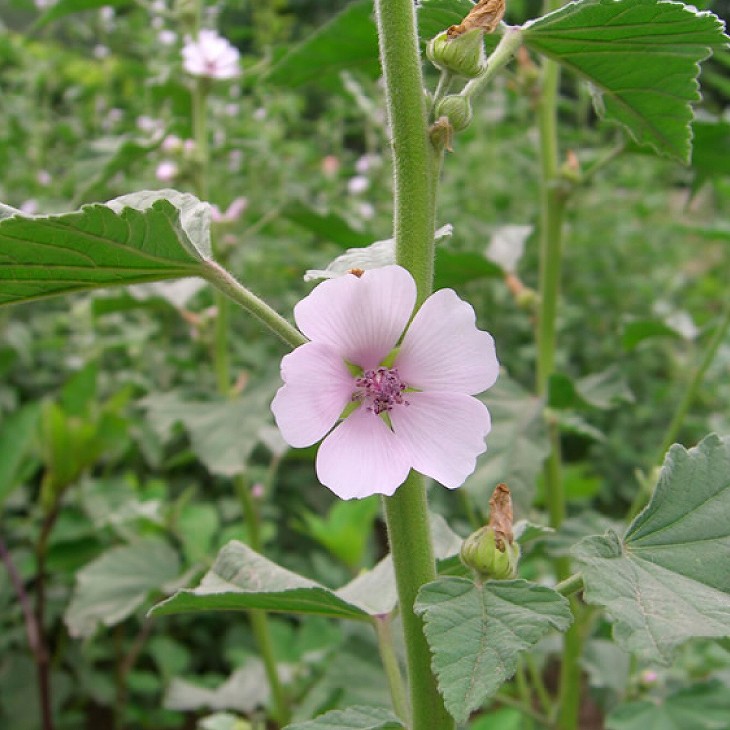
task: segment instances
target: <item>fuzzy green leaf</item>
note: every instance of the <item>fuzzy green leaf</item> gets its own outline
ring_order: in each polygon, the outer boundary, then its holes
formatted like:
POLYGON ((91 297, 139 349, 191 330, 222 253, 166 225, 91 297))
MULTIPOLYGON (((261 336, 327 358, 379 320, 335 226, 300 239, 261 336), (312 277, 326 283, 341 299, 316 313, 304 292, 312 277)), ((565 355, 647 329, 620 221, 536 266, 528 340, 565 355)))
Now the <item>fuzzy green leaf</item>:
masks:
POLYGON ((111 627, 129 616, 145 601, 150 594, 164 592, 166 586, 178 576, 180 567, 177 553, 163 540, 151 538, 128 545, 119 546, 111 549, 79 571, 73 596, 64 616, 70 635, 86 637, 92 635, 99 623, 111 627))
POLYGON ((524 26, 522 39, 529 48, 555 60, 591 83, 595 91, 594 102, 599 114, 625 126, 638 144, 652 146, 658 152, 686 163, 690 159, 692 104, 700 99, 697 80, 700 62, 709 56, 712 48, 722 46, 728 39, 723 33, 723 23, 714 15, 681 3, 658 0, 584 0, 571 3, 524 26))
POLYGON ((403 730, 404 726, 390 711, 382 708, 362 706, 364 707, 351 707, 344 710, 336 710, 328 712, 312 720, 288 725, 284 730, 403 730))
POLYGON ((83 206, 78 212, 47 216, 27 217, 16 214, 5 205, 0 211, 0 306, 102 287, 134 284, 202 275, 210 258, 209 221, 209 206, 191 195, 166 190, 146 191, 120 197, 107 203, 83 206))
POLYGON ((730 637, 730 522, 727 517, 730 512, 730 439, 711 435, 690 451, 675 444, 668 453, 652 500, 632 523, 622 540, 611 530, 604 536, 585 537, 574 549, 574 555, 582 565, 586 601, 604 606, 614 622, 614 637, 624 647, 656 662, 670 662, 674 648, 691 637, 730 637))
POLYGON ((458 722, 462 722, 515 673, 520 653, 530 649, 552 629, 563 631, 570 625, 572 618, 568 601, 550 588, 530 583, 524 580, 488 581, 480 586, 471 581, 456 577, 446 577, 425 585, 420 589, 414 610, 423 616, 425 633, 433 654, 432 664, 446 707, 458 722))

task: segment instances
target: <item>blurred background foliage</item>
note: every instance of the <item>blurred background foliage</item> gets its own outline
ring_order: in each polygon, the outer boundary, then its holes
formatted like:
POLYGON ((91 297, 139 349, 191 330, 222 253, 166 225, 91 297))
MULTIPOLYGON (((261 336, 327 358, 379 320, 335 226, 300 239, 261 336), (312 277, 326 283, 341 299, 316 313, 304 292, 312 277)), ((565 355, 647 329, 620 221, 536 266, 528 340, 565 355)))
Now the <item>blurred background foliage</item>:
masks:
MULTIPOLYGON (((313 449, 287 452, 273 430, 268 408, 284 349, 248 317, 233 313, 231 359, 244 406, 218 444, 204 438, 212 419, 221 418, 211 360, 215 314, 208 289, 186 280, 175 286, 103 291, 0 310, 0 536, 43 622, 58 729, 230 727, 224 710, 254 718, 265 715, 267 687, 242 616, 144 618, 152 602, 200 576, 229 539, 248 540, 241 512, 251 500, 232 488, 225 450, 241 450, 245 481, 261 514, 265 549, 270 559, 335 587, 383 555, 384 539, 376 501, 340 505, 314 480, 313 449)), ((577 189, 568 212, 558 368, 570 393, 592 376, 586 397, 562 396, 557 382, 553 406, 562 414, 572 530, 623 517, 637 489, 637 472, 655 467, 664 430, 726 302, 730 273, 729 52, 720 52, 704 67, 693 164, 686 168, 629 146, 577 189)), ((206 25, 219 27, 244 55, 241 80, 213 87, 210 200, 224 212, 240 197, 239 214, 217 224, 216 235, 228 267, 285 315, 311 286, 302 280, 306 269, 320 269, 345 249, 390 237, 392 201, 386 122, 374 56, 360 67, 337 67, 299 86, 288 72, 287 52, 318 37, 318 29, 349 6, 341 0, 230 1, 206 10, 206 25)), ((195 157, 190 145, 190 85, 181 72, 178 14, 185 8, 162 0, 90 4, 88 12, 63 14, 57 8, 78 9, 80 0, 39 7, 29 0, 4 0, 0 16, 0 200, 29 214, 59 212, 147 187, 189 190, 195 157)), ((526 58, 496 82, 475 108, 475 121, 456 140, 444 168, 437 223, 454 225, 437 267, 437 279, 474 304, 480 326, 492 332, 515 391, 500 392, 507 427, 520 434, 533 403, 535 346, 529 298, 515 296, 515 287, 536 287, 537 154, 534 121, 535 60, 526 58), (505 236, 516 231, 525 249, 513 267, 485 265, 505 236)), ((365 631, 319 619, 273 618, 275 646, 301 717, 335 706, 382 701, 386 691, 373 638, 365 631)), ((621 700, 671 692, 695 680, 730 676, 729 654, 712 644, 691 644, 667 674, 633 664, 605 640, 609 629, 599 621, 587 661, 588 713, 607 713, 621 700)), ((0 570, 0 725, 17 730, 39 728, 35 670, 10 574, 0 570)), ((587 89, 565 74, 561 89, 561 140, 584 171, 624 143, 623 132, 597 121, 587 89)), ((679 437, 688 446, 710 431, 730 432, 730 342, 721 344, 679 437)), ((458 496, 433 489, 434 503, 463 534, 483 517, 490 488, 478 474, 458 496)), ((540 448, 525 456, 526 494, 517 515, 540 521, 540 448)), ((523 573, 537 579, 546 572, 545 547, 538 544, 524 558, 523 573)), ((540 13, 540 2, 510 0, 507 20, 519 23, 540 13)), ((493 727, 530 727, 503 708, 493 727)), ((555 646, 544 645, 539 658, 548 673, 555 646)), ((728 18, 729 1, 702 3, 728 18)))

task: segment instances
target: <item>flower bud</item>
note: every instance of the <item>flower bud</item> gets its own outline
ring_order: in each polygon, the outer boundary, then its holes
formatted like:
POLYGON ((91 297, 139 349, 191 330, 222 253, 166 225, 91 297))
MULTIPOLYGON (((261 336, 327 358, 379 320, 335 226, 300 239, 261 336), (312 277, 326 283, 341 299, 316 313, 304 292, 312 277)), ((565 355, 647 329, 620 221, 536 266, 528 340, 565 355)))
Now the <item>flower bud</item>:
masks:
POLYGON ((517 567, 520 555, 520 546, 516 543, 510 543, 505 540, 497 538, 494 528, 490 526, 485 526, 474 532, 463 542, 460 553, 460 557, 463 564, 472 569, 483 579, 507 580, 517 576, 517 567))
POLYGON ((484 70, 486 63, 483 39, 483 30, 476 28, 454 38, 449 38, 446 30, 435 37, 427 44, 427 55, 430 61, 438 68, 466 78, 473 78, 477 76, 484 70))
POLYGON ((448 95, 438 105, 436 109, 436 117, 439 118, 443 116, 447 117, 454 131, 457 132, 463 130, 471 123, 473 116, 470 100, 467 97, 459 95, 448 95))

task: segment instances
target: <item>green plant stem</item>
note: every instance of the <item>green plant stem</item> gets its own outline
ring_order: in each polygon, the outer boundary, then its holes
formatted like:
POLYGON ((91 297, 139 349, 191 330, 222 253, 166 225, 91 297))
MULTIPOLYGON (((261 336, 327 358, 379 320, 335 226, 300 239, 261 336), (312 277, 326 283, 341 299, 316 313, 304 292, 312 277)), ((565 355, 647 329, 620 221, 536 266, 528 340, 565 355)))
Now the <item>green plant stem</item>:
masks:
POLYGON ((582 590, 584 585, 582 573, 575 573, 555 586, 555 591, 564 596, 569 596, 582 590))
POLYGON ((488 58, 485 70, 477 77, 469 81, 461 92, 463 96, 470 98, 483 92, 497 74, 512 58, 522 43, 522 36, 521 29, 517 27, 507 27, 498 44, 488 58))
MULTIPOLYGON (((660 465, 664 460, 667 452, 676 439, 692 403, 703 380, 730 328, 730 300, 728 300, 719 322, 703 353, 700 361, 694 371, 677 406, 674 414, 667 428, 659 450, 655 458, 654 465, 660 465)), ((643 509, 650 499, 655 482, 651 472, 641 480, 639 488, 627 514, 627 520, 630 521, 643 509)))
POLYGON ((525 660, 529 671, 531 683, 540 703, 543 713, 549 718, 553 712, 553 704, 544 682, 541 672, 537 665, 533 656, 527 654, 525 660))
POLYGON ((409 709, 407 692, 394 646, 391 625, 392 619, 390 615, 374 617, 373 622, 377 637, 380 656, 387 677, 393 708, 397 716, 407 724, 409 720, 409 709))
MULTIPOLYGON (((453 74, 447 70, 442 70, 434 93, 431 107, 435 115, 435 110, 441 100, 448 94, 454 79, 453 74)), ((436 121, 433 118, 432 121, 436 121)))
MULTIPOLYGON (((206 279, 216 287, 215 298, 217 313, 215 326, 213 359, 218 392, 227 397, 231 395, 231 380, 229 346, 229 299, 233 299, 266 324, 277 334, 294 346, 306 341, 291 325, 267 305, 235 280, 227 271, 213 261, 207 261, 205 269, 207 274, 206 279)), ((282 726, 290 719, 290 708, 278 672, 267 614, 261 610, 250 610, 248 614, 255 641, 264 666, 272 696, 274 718, 282 726)), ((193 94, 192 122, 196 149, 195 183, 196 193, 200 199, 206 200, 208 196, 209 155, 207 121, 207 100, 209 85, 208 79, 196 79, 193 94)), ((244 518, 247 524, 251 546, 259 552, 261 547, 258 512, 252 502, 251 495, 243 477, 239 476, 235 486, 244 504, 244 518)), ((201 5, 196 3, 199 18, 201 5)), ((214 240, 212 253, 217 254, 214 240)))
POLYGON ((500 692, 493 698, 496 702, 502 705, 516 709, 543 725, 549 725, 550 721, 548 717, 538 712, 531 705, 525 705, 522 701, 504 693, 500 692))
POLYGON ((226 296, 238 304, 249 313, 257 318, 288 345, 294 348, 307 342, 306 338, 293 326, 267 304, 244 286, 222 267, 213 261, 205 261, 204 270, 201 274, 204 278, 226 296))
POLYGON ((397 262, 411 272, 417 284, 419 305, 430 293, 432 288, 434 255, 434 189, 437 181, 433 179, 435 151, 429 140, 421 63, 418 48, 414 6, 412 0, 376 0, 375 6, 381 61, 386 91, 386 101, 392 134, 395 191, 394 210, 394 226, 397 262))
MULTIPOLYGON (((557 310, 560 290, 562 249, 562 228, 566 194, 560 181, 557 124, 557 107, 560 72, 558 64, 552 60, 543 59, 541 93, 538 110, 538 123, 540 143, 540 298, 538 313, 537 338, 538 355, 537 370, 537 391, 540 396, 547 396, 549 380, 555 369, 557 310)), ((557 725, 561 730, 577 730, 581 691, 581 671, 579 661, 582 650, 580 606, 575 596, 571 596, 570 603, 575 621, 564 635, 559 690, 559 703, 557 725)), ((550 417, 548 424, 551 449, 544 468, 546 500, 552 528, 559 528, 565 516, 566 504, 563 481, 559 423, 550 417)), ((556 572, 560 582, 571 576, 570 558, 559 558, 556 562, 556 572)), ((545 11, 549 12, 562 5, 561 0, 546 0, 545 11)))
MULTIPOLYGON (((388 113, 392 135, 394 166, 394 229, 397 262, 409 270, 417 284, 418 304, 423 303, 433 288, 435 205, 439 152, 434 149, 429 138, 414 6, 413 0, 375 0, 375 10, 388 113)), ((413 608, 420 587, 436 578, 434 554, 431 539, 424 477, 412 471, 393 496, 384 499, 389 542, 394 566, 405 641, 411 708, 409 730, 453 730, 454 722, 446 710, 431 669, 431 655, 423 630, 422 620, 414 613, 413 608)))
POLYGON ((412 471, 404 484, 400 486, 393 496, 384 499, 389 542, 394 566, 406 648, 411 706, 411 724, 408 730, 451 730, 454 726, 454 721, 446 711, 434 677, 431 671, 431 653, 424 634, 422 620, 412 611, 420 586, 436 579, 435 563, 430 534, 424 476, 412 471))

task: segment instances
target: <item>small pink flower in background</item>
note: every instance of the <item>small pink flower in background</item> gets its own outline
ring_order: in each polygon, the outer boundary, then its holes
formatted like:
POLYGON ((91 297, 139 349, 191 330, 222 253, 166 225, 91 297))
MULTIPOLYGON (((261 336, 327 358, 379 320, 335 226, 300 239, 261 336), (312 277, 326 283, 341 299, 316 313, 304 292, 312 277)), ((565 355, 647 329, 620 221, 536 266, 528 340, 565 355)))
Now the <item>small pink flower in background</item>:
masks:
POLYGON ((477 456, 486 449, 485 438, 491 427, 488 409, 473 396, 492 386, 498 377, 499 367, 491 334, 476 329, 474 309, 448 288, 434 293, 423 304, 406 331, 416 300, 416 285, 410 274, 402 267, 392 265, 355 275, 351 274, 324 281, 294 307, 296 325, 311 340, 283 358, 281 368, 283 383, 271 406, 282 436, 292 447, 307 447, 325 437, 317 454, 316 469, 319 480, 342 499, 361 498, 377 493, 392 495, 413 468, 452 489, 460 486, 474 469, 477 456))
POLYGON ((340 168, 340 161, 338 157, 334 155, 326 155, 321 161, 321 168, 324 175, 331 178, 337 175, 340 168))
POLYGON ((249 200, 245 197, 238 197, 231 202, 224 214, 217 205, 211 205, 211 216, 213 221, 219 223, 230 223, 238 220, 247 207, 249 200))
POLYGON ((163 28, 159 30, 157 38, 159 43, 162 45, 169 46, 174 44, 177 40, 177 35, 173 30, 163 28))
POLYGON ((38 183, 43 186, 47 186, 51 184, 52 180, 52 175, 46 170, 43 169, 38 171, 36 178, 38 183))
POLYGON ((196 40, 188 38, 182 50, 183 60, 183 66, 186 72, 194 76, 205 77, 216 79, 231 79, 240 75, 240 69, 239 65, 240 55, 237 49, 215 31, 211 30, 201 30, 196 40))
POLYGON ((183 142, 181 138, 176 135, 171 134, 166 136, 163 140, 161 144, 161 149, 166 152, 171 153, 176 153, 181 151, 183 147, 183 142))
POLYGON ((358 175, 349 179, 347 184, 348 192, 352 195, 358 195, 366 191, 370 186, 370 182, 366 176, 358 175))
POLYGON ((162 182, 169 182, 175 179, 179 173, 179 168, 175 162, 167 160, 164 160, 158 164, 155 174, 158 180, 162 182))

